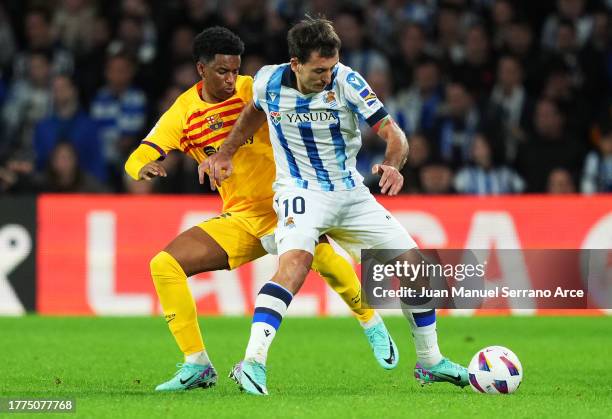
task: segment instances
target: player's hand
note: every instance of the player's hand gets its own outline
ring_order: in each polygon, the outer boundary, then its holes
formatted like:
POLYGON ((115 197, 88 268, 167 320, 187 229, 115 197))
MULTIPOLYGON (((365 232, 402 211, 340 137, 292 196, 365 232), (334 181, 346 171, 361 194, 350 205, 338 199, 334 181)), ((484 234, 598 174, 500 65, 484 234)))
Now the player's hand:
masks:
POLYGON ((154 178, 159 176, 166 177, 167 173, 164 167, 159 163, 154 161, 148 163, 139 170, 138 176, 139 180, 145 180, 150 181, 154 178))
POLYGON ((232 174, 233 169, 233 165, 231 160, 231 156, 226 153, 220 151, 212 155, 198 166, 199 183, 202 184, 204 183, 205 174, 209 174, 210 186, 213 191, 226 179, 232 174))
POLYGON ((387 194, 390 196, 394 196, 398 194, 401 189, 403 185, 404 180, 403 176, 398 169, 392 166, 381 164, 375 164, 372 168, 372 174, 377 174, 381 176, 379 184, 382 194, 387 194))

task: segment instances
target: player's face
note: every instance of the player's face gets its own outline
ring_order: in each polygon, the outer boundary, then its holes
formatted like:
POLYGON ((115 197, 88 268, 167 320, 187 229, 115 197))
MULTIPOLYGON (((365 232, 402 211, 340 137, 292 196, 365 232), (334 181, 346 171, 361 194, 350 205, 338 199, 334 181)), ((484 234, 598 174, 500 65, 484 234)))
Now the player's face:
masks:
POLYGON ((307 61, 303 63, 296 58, 291 58, 291 67, 296 76, 300 92, 305 94, 321 92, 331 81, 333 69, 338 63, 339 59, 338 52, 332 57, 322 57, 317 51, 313 51, 307 61))
POLYGON ((240 67, 241 59, 239 55, 226 55, 216 54, 213 60, 205 64, 201 62, 197 62, 197 69, 204 82, 204 88, 208 94, 213 100, 223 101, 229 99, 235 92, 236 82, 240 67))

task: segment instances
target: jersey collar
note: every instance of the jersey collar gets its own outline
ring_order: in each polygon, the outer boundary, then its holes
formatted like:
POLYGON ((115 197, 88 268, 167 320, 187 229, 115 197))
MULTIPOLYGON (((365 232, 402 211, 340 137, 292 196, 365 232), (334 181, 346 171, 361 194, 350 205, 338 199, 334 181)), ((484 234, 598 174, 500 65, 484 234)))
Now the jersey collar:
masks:
MULTIPOLYGON (((298 89, 297 84, 297 80, 295 74, 291 69, 290 64, 286 64, 282 74, 281 80, 281 84, 286 87, 291 88, 297 91, 303 95, 298 89)), ((337 64, 332 73, 332 75, 329 85, 325 86, 324 91, 328 91, 333 89, 334 85, 335 78, 337 74, 338 70, 337 64)))
POLYGON ((283 72, 281 80, 281 84, 286 87, 292 88, 296 90, 298 90, 297 84, 297 80, 295 75, 291 68, 290 64, 287 64, 283 72))

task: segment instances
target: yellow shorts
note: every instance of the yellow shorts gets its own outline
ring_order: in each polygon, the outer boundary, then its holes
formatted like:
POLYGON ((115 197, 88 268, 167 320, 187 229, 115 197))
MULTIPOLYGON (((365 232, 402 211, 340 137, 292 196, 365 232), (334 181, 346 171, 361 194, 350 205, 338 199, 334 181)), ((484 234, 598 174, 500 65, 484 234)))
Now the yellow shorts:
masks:
POLYGON ((197 225, 201 228, 208 234, 224 249, 228 256, 228 261, 230 269, 234 269, 244 264, 263 256, 267 254, 261 243, 260 238, 273 233, 277 225, 277 216, 271 207, 270 212, 264 214, 252 215, 242 212, 232 212, 224 213, 219 216, 207 220, 197 225))

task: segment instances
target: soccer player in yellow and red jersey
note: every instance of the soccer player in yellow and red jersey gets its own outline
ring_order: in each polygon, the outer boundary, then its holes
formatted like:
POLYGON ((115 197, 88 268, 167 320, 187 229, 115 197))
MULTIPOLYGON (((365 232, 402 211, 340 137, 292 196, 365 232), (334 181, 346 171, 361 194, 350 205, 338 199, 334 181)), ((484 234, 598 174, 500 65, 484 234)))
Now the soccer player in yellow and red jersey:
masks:
MULTIPOLYGON (((185 359, 175 377, 155 388, 160 391, 186 390, 199 387, 210 387, 216 383, 217 374, 206 352, 197 320, 195 303, 187 284, 187 277, 203 272, 224 269, 233 269, 266 254, 261 238, 272 237, 278 219, 273 208, 272 183, 275 177, 275 166, 267 127, 265 123, 234 156, 234 174, 218 189, 223 201, 223 211, 220 216, 210 219, 182 233, 152 259, 150 265, 152 278, 169 327, 185 359)), ((198 73, 202 80, 180 96, 131 155, 125 165, 126 172, 134 179, 147 180, 167 174, 160 162, 170 150, 180 150, 201 163, 217 150, 231 130, 243 107, 252 100, 253 78, 238 75, 244 46, 241 40, 227 28, 215 27, 204 30, 195 38, 193 49, 198 73)), ((343 299, 352 310, 363 327, 378 362, 383 368, 390 369, 397 365, 399 354, 380 317, 374 310, 361 308, 360 283, 350 264, 333 250, 330 244, 323 240, 316 248, 312 266, 343 299)), ((258 298, 265 298, 274 304, 283 305, 288 291, 279 285, 271 283, 262 288, 258 298)), ((274 323, 274 311, 259 313, 251 327, 260 327, 262 323, 274 323)), ((272 339, 277 330, 270 327, 266 334, 272 339)))

